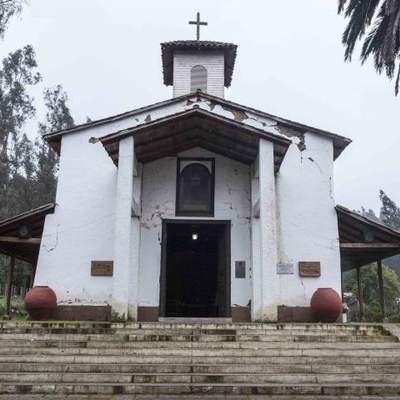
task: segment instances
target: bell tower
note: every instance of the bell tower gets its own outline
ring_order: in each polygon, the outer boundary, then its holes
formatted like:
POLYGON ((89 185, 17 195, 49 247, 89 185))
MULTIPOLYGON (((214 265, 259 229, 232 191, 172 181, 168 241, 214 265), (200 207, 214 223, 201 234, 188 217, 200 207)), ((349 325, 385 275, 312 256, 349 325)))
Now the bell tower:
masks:
POLYGON ((208 22, 202 22, 199 13, 197 13, 197 20, 188 22, 192 25, 196 25, 196 40, 166 42, 161 44, 164 80, 164 84, 168 86, 173 86, 173 97, 177 97, 201 90, 203 92, 222 98, 224 97, 224 88, 231 85, 232 78, 237 50, 236 44, 211 41, 206 41, 200 40, 200 27, 208 25, 208 22))

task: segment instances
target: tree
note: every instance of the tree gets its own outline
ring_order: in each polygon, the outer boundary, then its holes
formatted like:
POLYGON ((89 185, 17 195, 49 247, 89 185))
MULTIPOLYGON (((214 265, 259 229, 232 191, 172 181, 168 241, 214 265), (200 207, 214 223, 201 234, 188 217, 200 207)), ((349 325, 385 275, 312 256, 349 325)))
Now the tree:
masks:
POLYGON ((0 37, 4 36, 4 34, 8 26, 10 19, 14 16, 21 13, 23 6, 24 1, 20 0, 0 0, 0 37))
POLYGON ((0 219, 23 210, 23 206, 19 204, 18 199, 21 182, 25 172, 20 164, 24 154, 28 151, 28 138, 21 135, 21 130, 27 120, 35 116, 35 109, 32 98, 29 94, 29 88, 37 84, 41 78, 37 70, 37 65, 33 48, 28 45, 9 54, 2 62, 2 67, 0 71, 0 189, 0 219))
POLYGON ((375 213, 372 209, 368 209, 368 210, 363 207, 361 207, 361 212, 359 212, 361 215, 377 222, 381 221, 378 218, 375 213))
POLYGON ((343 34, 342 41, 345 46, 345 61, 351 61, 357 41, 363 39, 360 57, 363 64, 370 56, 373 57, 375 69, 380 74, 384 71, 389 79, 392 79, 396 74, 395 91, 396 96, 399 92, 400 76, 400 64, 399 60, 400 50, 400 0, 339 0, 338 14, 344 13, 345 18, 350 19, 343 34))
MULTIPOLYGON (((399 306, 400 292, 400 260, 399 255, 388 259, 384 260, 383 275, 385 298, 388 319, 395 322, 400 322, 400 310, 399 306)), ((375 263, 362 268, 362 276, 363 292, 365 304, 365 317, 367 321, 382 321, 381 307, 379 299, 377 267, 375 263)), ((361 209, 361 214, 395 229, 400 229, 400 208, 386 194, 383 190, 380 190, 381 209, 379 218, 378 219, 373 210, 366 210, 363 206, 361 209)), ((354 294, 358 293, 358 288, 355 270, 343 273, 343 289, 354 294)))
MULTIPOLYGON (((42 137, 38 137, 35 142, 35 146, 37 165, 35 184, 36 205, 40 205, 55 201, 55 197, 57 177, 58 161, 57 155, 43 139, 42 137)), ((62 86, 58 85, 53 89, 47 89, 44 93, 44 101, 47 108, 46 122, 39 124, 39 133, 42 135, 51 132, 74 127, 74 121, 67 103, 68 97, 62 86)))
MULTIPOLYGON (((58 161, 56 155, 42 139, 41 134, 71 127, 74 122, 67 104, 68 98, 61 86, 45 90, 44 95, 44 102, 47 109, 46 120, 39 125, 39 136, 33 143, 23 131, 25 123, 35 115, 34 99, 29 94, 30 89, 40 81, 34 50, 30 45, 9 54, 0 64, 0 220, 54 200, 55 195, 57 167, 58 161)), ((3 36, 11 17, 21 12, 24 0, 0 0, 0 36, 3 36)), ((22 261, 17 260, 13 284, 20 287, 24 286, 31 272, 31 267, 22 261)), ((0 254, 0 287, 5 285, 5 274, 9 264, 9 258, 0 254)))
MULTIPOLYGON (((365 307, 365 319, 370 322, 378 322, 382 321, 382 312, 379 297, 379 287, 377 284, 378 281, 377 268, 375 264, 362 267, 362 282, 365 307)), ((400 280, 396 273, 390 268, 384 265, 383 268, 383 273, 385 300, 387 318, 393 322, 400 322, 400 311, 398 301, 400 297, 400 280)), ((356 275, 356 271, 354 270, 343 273, 343 290, 354 294, 358 293, 358 288, 356 275)))
POLYGON ((400 230, 400 209, 393 200, 389 198, 383 190, 380 190, 380 199, 382 203, 380 214, 380 218, 384 224, 394 229, 400 230))

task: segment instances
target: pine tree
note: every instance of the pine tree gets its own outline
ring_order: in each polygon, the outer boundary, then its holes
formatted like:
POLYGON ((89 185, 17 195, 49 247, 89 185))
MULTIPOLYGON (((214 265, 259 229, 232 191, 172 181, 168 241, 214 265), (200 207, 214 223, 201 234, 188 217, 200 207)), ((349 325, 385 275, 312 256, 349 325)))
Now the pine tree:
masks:
MULTIPOLYGON (((35 202, 37 206, 55 201, 56 184, 57 180, 58 159, 56 154, 40 136, 35 142, 35 151, 37 166, 35 180, 35 202)), ((74 121, 67 103, 68 97, 62 86, 58 85, 53 89, 47 89, 44 93, 44 101, 47 108, 46 122, 39 124, 39 133, 42 135, 47 133, 69 128, 74 127, 74 121)))
POLYGON ((29 89, 40 81, 41 77, 37 70, 37 65, 33 48, 28 45, 9 54, 2 62, 2 67, 0 71, 0 219, 24 210, 24 205, 20 203, 19 195, 26 180, 26 174, 31 168, 24 157, 29 151, 28 138, 23 136, 21 131, 26 121, 36 115, 32 97, 28 93, 29 89), (27 168, 24 172, 23 159, 27 168))
POLYGON ((382 190, 380 190, 380 197, 382 204, 380 214, 380 218, 384 223, 390 227, 395 229, 400 230, 400 209, 390 197, 382 190))
POLYGON ((0 0, 0 37, 2 37, 8 26, 9 21, 12 17, 21 13, 24 1, 20 0, 0 0))
POLYGON ((377 217, 375 213, 372 209, 368 209, 368 210, 364 207, 362 205, 360 214, 363 216, 368 218, 374 221, 378 222, 380 221, 378 217, 377 217))

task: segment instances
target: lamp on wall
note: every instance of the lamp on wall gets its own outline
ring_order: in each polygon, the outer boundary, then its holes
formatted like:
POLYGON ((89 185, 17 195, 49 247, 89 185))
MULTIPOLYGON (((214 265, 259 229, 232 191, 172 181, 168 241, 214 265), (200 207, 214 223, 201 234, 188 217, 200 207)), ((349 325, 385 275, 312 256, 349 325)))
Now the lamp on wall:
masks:
POLYGON ((197 233, 193 233, 192 236, 192 240, 198 240, 198 234, 197 233))

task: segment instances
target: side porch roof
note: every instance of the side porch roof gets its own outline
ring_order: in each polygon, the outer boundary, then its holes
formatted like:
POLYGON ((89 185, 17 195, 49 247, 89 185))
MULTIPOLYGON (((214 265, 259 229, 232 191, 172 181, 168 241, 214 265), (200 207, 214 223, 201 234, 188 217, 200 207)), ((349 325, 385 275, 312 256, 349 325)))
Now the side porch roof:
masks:
POLYGON ((339 230, 339 236, 342 271, 345 271, 400 254, 400 232, 396 230, 392 229, 381 223, 365 217, 338 204, 336 208, 338 218, 339 230))
POLYGON ((0 253, 12 256, 31 263, 35 263, 38 257, 45 219, 46 215, 54 212, 55 207, 55 203, 50 203, 22 213, 10 218, 0 221, 0 253), (18 234, 18 229, 23 225, 29 225, 31 232, 30 238, 26 239, 21 239, 18 234))

